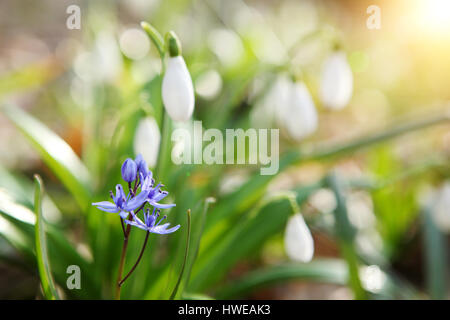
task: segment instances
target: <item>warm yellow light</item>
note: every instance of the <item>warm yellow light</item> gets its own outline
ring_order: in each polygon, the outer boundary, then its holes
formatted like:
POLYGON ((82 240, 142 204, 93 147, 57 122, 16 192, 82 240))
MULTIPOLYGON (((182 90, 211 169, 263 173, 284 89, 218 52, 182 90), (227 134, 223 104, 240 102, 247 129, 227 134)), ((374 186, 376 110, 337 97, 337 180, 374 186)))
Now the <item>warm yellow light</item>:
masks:
POLYGON ((419 12, 421 16, 422 26, 429 29, 433 32, 440 33, 440 34, 445 33, 450 34, 450 0, 425 0, 421 1, 422 5, 419 12))

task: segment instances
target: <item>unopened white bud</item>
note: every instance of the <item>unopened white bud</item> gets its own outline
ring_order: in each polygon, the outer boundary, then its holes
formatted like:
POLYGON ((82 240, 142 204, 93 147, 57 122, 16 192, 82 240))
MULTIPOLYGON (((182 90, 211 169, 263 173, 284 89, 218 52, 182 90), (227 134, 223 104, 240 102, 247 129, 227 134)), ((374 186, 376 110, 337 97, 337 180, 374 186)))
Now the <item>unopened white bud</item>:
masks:
POLYGON ((318 115, 312 98, 305 84, 301 82, 291 84, 286 103, 279 111, 279 117, 280 123, 287 131, 290 136, 297 141, 301 140, 315 132, 318 126, 318 115))
POLYGON ((320 88, 320 99, 325 108, 336 110, 344 108, 349 102, 352 96, 353 88, 353 75, 344 52, 339 51, 332 54, 325 62, 323 67, 320 88))
POLYGON ((172 120, 177 121, 187 121, 192 116, 195 101, 192 80, 184 60, 181 55, 173 57, 169 57, 167 63, 167 67, 162 84, 162 97, 165 108, 172 120))
POLYGON ((296 213, 289 219, 286 228, 284 240, 285 249, 287 254, 289 258, 295 261, 305 262, 303 263, 309 262, 313 258, 314 250, 314 244, 313 239, 311 233, 304 220, 302 215, 300 213, 296 213))

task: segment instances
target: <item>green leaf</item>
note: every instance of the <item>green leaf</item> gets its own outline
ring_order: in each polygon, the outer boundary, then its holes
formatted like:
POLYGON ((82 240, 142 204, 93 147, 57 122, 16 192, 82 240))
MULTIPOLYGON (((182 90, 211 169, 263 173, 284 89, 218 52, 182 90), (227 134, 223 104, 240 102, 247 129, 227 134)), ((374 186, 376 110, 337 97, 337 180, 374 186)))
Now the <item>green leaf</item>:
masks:
POLYGON ((26 66, 16 71, 11 72, 1 76, 0 79, 0 98, 12 93, 15 92, 15 93, 36 88, 42 86, 54 78, 58 73, 58 68, 56 68, 56 63, 42 62, 37 62, 26 66))
MULTIPOLYGON (((20 204, 16 203, 14 198, 7 191, 0 188, 0 235, 6 239, 19 253, 23 254, 29 263, 30 267, 34 268, 36 263, 35 246, 35 228, 36 216, 30 209, 20 204)), ((65 284, 67 277, 66 268, 70 265, 78 265, 83 270, 87 270, 83 274, 82 282, 83 290, 73 290, 68 293, 69 296, 81 298, 96 298, 100 297, 99 284, 90 271, 93 266, 81 256, 72 246, 68 241, 66 236, 51 224, 47 224, 47 230, 49 253, 55 262, 53 266, 53 273, 58 283, 65 284)))
POLYGON ((445 237, 437 227, 432 216, 431 207, 425 207, 423 214, 423 221, 422 226, 424 234, 425 265, 426 273, 426 280, 429 293, 431 298, 441 300, 445 299, 447 290, 446 286, 447 282, 447 256, 448 250, 445 237))
MULTIPOLYGON (((239 214, 243 214, 241 210, 234 207, 234 204, 241 201, 237 199, 242 199, 241 205, 248 205, 248 199, 244 200, 239 194, 237 197, 227 198, 227 200, 223 199, 220 202, 220 210, 225 209, 228 204, 230 213, 222 212, 227 215, 226 219, 222 219, 222 221, 215 221, 213 227, 212 227, 203 234, 202 241, 202 248, 201 252, 205 251, 214 251, 213 247, 228 233, 229 223, 230 219, 239 220, 239 214), (232 210, 236 210, 231 215, 232 210)), ((295 188, 296 198, 297 203, 301 203, 306 200, 311 193, 322 187, 323 182, 321 181, 308 185, 303 185, 295 188)), ((214 208, 209 215, 221 213, 214 208)), ((258 189, 258 191, 252 189, 258 194, 262 195, 264 190, 258 189)), ((248 190, 242 190, 242 194, 247 194, 248 190)), ((257 177, 264 178, 269 176, 259 176, 257 177)), ((255 194, 251 195, 255 197, 255 194)))
POLYGON ((42 207, 43 184, 41 178, 37 175, 35 175, 35 212, 36 216, 35 231, 35 235, 36 253, 37 263, 44 295, 49 300, 53 300, 60 299, 52 276, 47 250, 47 242, 45 228, 45 222, 43 218, 42 207))
POLYGON ((164 40, 160 33, 153 26, 147 22, 141 22, 141 26, 147 34, 157 49, 160 55, 162 62, 164 63, 163 58, 164 60, 165 51, 164 40))
POLYGON ((290 200, 285 198, 272 200, 237 223, 229 226, 228 232, 213 249, 205 251, 194 267, 192 281, 188 288, 190 292, 202 290, 216 282, 225 275, 228 270, 237 262, 244 257, 254 252, 271 236, 275 233, 283 229, 292 210, 290 200))
POLYGON ((215 300, 214 298, 203 294, 195 293, 183 293, 182 295, 182 299, 185 300, 215 300))
POLYGON ((335 228, 342 257, 347 261, 349 273, 349 284, 352 289, 356 299, 366 299, 366 293, 362 286, 359 274, 359 269, 360 267, 358 257, 354 245, 354 240, 356 232, 353 226, 352 226, 348 217, 348 213, 346 204, 346 200, 342 192, 342 186, 339 178, 333 173, 328 177, 327 182, 329 186, 335 194, 337 205, 335 212, 334 210, 335 218, 335 228))
POLYGON ((171 300, 175 299, 176 296, 181 282, 183 278, 184 271, 185 269, 189 251, 190 236, 191 228, 191 213, 189 209, 187 212, 187 235, 185 251, 184 258, 179 277, 178 278, 177 282, 169 299, 171 300))
POLYGON ((236 280, 228 284, 216 293, 217 299, 236 299, 254 291, 259 288, 291 280, 300 280, 321 282, 345 285, 347 281, 348 274, 346 265, 344 261, 337 259, 318 259, 306 264, 292 263, 274 266, 248 273, 236 280))
POLYGON ((0 215, 0 235, 8 242, 12 245, 12 247, 22 253, 28 261, 34 261, 34 251, 32 250, 33 244, 30 240, 26 233, 26 232, 7 219, 0 215))
POLYGON ((204 229, 205 219, 206 221, 206 216, 210 204, 215 202, 215 198, 207 198, 204 202, 201 214, 194 215, 193 222, 193 229, 191 239, 193 249, 190 254, 188 258, 187 267, 187 272, 186 276, 185 285, 189 283, 191 272, 195 262, 198 256, 202 237, 204 229))
POLYGON ((43 160, 47 165, 73 195, 82 209, 84 210, 89 206, 90 194, 89 173, 84 165, 68 144, 38 120, 22 110, 18 107, 12 106, 5 106, 3 110, 5 114, 28 139, 40 154, 43 160))
MULTIPOLYGON (((281 156, 279 167, 279 173, 283 171, 292 165, 301 163, 302 161, 319 160, 338 156, 342 156, 363 148, 392 139, 400 135, 419 130, 435 125, 446 123, 450 121, 450 112, 410 120, 404 121, 396 121, 386 127, 392 129, 382 129, 347 142, 328 144, 320 144, 309 150, 302 152, 295 150, 290 151, 281 156)), ((211 213, 208 218, 205 233, 207 234, 214 231, 209 230, 215 223, 236 213, 240 213, 246 210, 260 198, 264 193, 265 189, 272 179, 279 175, 271 175, 261 176, 258 172, 233 193, 223 198, 218 200, 218 204, 211 213)))
POLYGON ((0 188, 0 234, 18 251, 31 261, 35 262, 34 253, 34 238, 33 240, 34 230, 35 216, 30 209, 20 204, 16 203, 16 199, 9 194, 4 189, 0 188))

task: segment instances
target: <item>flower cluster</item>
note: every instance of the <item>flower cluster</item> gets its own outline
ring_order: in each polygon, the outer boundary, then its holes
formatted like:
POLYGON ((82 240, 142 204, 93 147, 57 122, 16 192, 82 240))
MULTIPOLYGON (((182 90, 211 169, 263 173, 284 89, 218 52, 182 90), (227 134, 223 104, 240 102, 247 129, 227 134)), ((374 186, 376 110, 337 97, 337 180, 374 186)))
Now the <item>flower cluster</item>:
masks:
POLYGON ((163 184, 155 185, 152 172, 148 168, 147 164, 142 155, 138 155, 135 160, 129 158, 124 161, 121 170, 122 177, 128 184, 129 193, 126 194, 122 185, 117 183, 115 190, 116 194, 110 191, 111 197, 113 202, 107 201, 98 202, 91 204, 103 211, 113 213, 118 213, 125 223, 131 226, 135 226, 151 233, 165 234, 175 232, 180 226, 180 225, 167 229, 170 223, 160 224, 166 217, 165 216, 156 222, 160 215, 160 210, 169 208, 175 206, 175 204, 164 204, 158 203, 168 195, 168 191, 162 191, 163 184), (144 222, 139 219, 138 214, 141 210, 143 212, 144 222), (150 215, 150 209, 144 207, 147 205, 153 207, 153 213, 150 215))
MULTIPOLYGON (((274 83, 268 92, 266 97, 257 104, 251 115, 253 122, 260 127, 272 126, 274 121, 277 126, 283 129, 289 137, 296 141, 300 141, 312 135, 318 129, 319 121, 319 116, 313 99, 305 83, 301 80, 295 80, 293 76, 281 72, 275 79, 274 83)), ((352 97, 353 87, 353 75, 345 53, 339 50, 332 53, 325 61, 320 79, 319 93, 318 97, 323 107, 332 110, 339 110, 348 105, 352 97)))

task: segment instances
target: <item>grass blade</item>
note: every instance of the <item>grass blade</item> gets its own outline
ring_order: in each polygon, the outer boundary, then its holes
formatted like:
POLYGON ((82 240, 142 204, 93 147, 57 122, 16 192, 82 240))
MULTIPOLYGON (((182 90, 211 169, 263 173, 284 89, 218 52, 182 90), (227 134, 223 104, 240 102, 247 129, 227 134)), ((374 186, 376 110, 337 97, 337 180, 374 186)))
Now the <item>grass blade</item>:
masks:
POLYGON ((424 236, 425 264, 427 286, 431 298, 437 300, 443 300, 446 296, 446 283, 447 276, 446 272, 447 268, 447 255, 446 240, 444 236, 437 227, 432 216, 431 207, 427 206, 423 213, 424 215, 422 224, 424 236))
POLYGON ((289 216, 292 212, 292 208, 289 199, 281 198, 270 201, 259 209, 254 210, 250 215, 240 221, 239 224, 233 224, 229 231, 217 245, 214 249, 208 250, 200 257, 193 270, 193 276, 192 281, 189 286, 189 291, 194 292, 202 290, 218 281, 238 260, 255 251, 271 236, 275 233, 283 229, 289 216))
POLYGON ((366 293, 362 286, 362 285, 359 275, 359 264, 358 257, 354 245, 354 239, 356 231, 349 221, 346 203, 344 196, 341 189, 341 184, 336 174, 331 174, 327 180, 329 186, 335 194, 337 205, 335 212, 335 225, 336 235, 338 238, 341 254, 347 262, 349 274, 349 285, 352 289, 356 299, 366 299, 366 293))
MULTIPOLYGON (((395 121, 387 126, 388 129, 382 129, 347 142, 328 144, 320 144, 304 152, 293 150, 282 155, 280 159, 279 169, 279 173, 283 171, 292 165, 301 163, 303 161, 318 160, 345 155, 360 149, 389 140, 401 135, 436 125, 443 124, 450 122, 450 111, 438 114, 411 120, 395 121)), ((257 173, 234 192, 222 199, 218 199, 218 204, 211 212, 207 220, 205 233, 214 232, 210 228, 214 226, 216 222, 226 218, 230 215, 244 211, 251 207, 263 194, 266 187, 276 175, 270 175, 262 176, 257 173)))
POLYGON ((187 235, 185 253, 183 262, 179 277, 176 284, 174 289, 169 299, 171 300, 175 299, 176 296, 181 282, 183 278, 184 271, 185 269, 189 251, 190 236, 191 224, 191 213, 189 209, 187 212, 187 235))
MULTIPOLYGON (((24 255, 31 268, 35 268, 36 259, 35 250, 35 227, 36 217, 32 210, 23 205, 16 202, 14 198, 7 191, 0 188, 0 235, 6 239, 19 253, 24 255)), ((50 256, 55 262, 53 266, 53 272, 56 281, 60 284, 65 284, 67 277, 66 268, 70 265, 76 264, 83 270, 92 270, 92 264, 83 258, 74 248, 63 233, 57 228, 50 224, 47 224, 47 237, 50 256)), ((100 295, 99 285, 96 281, 95 275, 90 272, 84 272, 82 278, 83 290, 71 290, 68 295, 75 298, 98 298, 100 295)))
POLYGON ((336 284, 345 285, 347 280, 348 274, 346 266, 344 261, 336 259, 318 259, 306 264, 288 263, 290 264, 279 265, 248 273, 218 291, 216 295, 218 299, 222 299, 239 298, 259 288, 268 286, 272 284, 284 282, 295 279, 299 279, 309 281, 323 282, 336 284))
POLYGON ((45 229, 45 224, 42 211, 42 204, 43 184, 41 178, 37 175, 35 175, 35 181, 36 185, 35 190, 35 212, 36 216, 35 231, 35 235, 36 253, 37 263, 41 281, 41 283, 45 298, 49 300, 59 300, 59 296, 52 276, 47 250, 47 243, 45 229))
POLYGON ((191 253, 188 258, 187 265, 187 270, 185 284, 188 285, 189 280, 193 266, 198 256, 205 222, 208 209, 210 204, 215 202, 215 198, 207 198, 204 202, 201 214, 200 216, 196 215, 193 220, 194 220, 193 225, 194 226, 191 237, 193 239, 191 240, 193 249, 191 253))
POLYGON ((43 124, 32 116, 15 106, 6 106, 3 110, 5 114, 28 139, 40 154, 43 160, 47 165, 73 195, 82 209, 84 210, 88 207, 90 198, 89 177, 87 169, 75 153, 68 144, 43 124))

